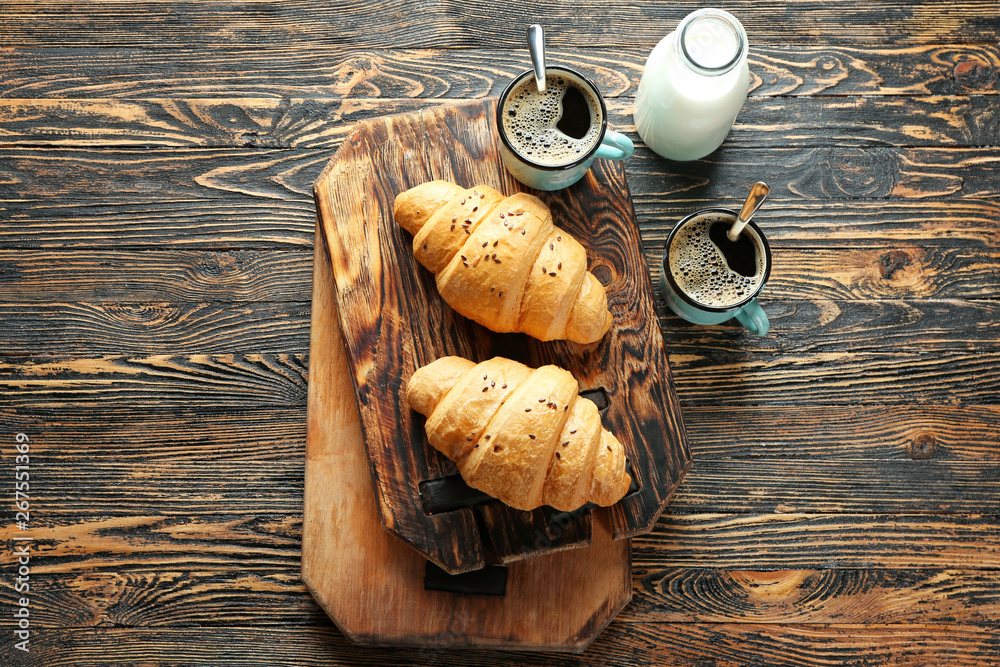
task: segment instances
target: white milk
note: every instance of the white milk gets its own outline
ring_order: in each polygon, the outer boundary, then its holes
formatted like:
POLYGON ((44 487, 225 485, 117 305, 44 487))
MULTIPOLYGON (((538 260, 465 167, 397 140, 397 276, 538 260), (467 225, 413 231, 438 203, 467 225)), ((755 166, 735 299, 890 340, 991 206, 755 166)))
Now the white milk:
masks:
POLYGON ((715 9, 703 9, 688 15, 675 30, 660 41, 650 54, 639 85, 634 111, 635 127, 645 143, 658 154, 674 160, 691 160, 703 157, 721 146, 749 92, 749 77, 746 34, 739 22, 727 12, 715 9))

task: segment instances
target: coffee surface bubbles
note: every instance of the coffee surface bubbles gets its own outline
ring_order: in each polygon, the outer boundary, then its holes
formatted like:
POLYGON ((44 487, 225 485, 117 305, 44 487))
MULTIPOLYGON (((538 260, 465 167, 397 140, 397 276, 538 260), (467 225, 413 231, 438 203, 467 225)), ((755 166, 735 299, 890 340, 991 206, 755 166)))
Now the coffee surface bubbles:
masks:
POLYGON ((506 99, 501 114, 505 134, 514 152, 535 163, 548 166, 559 166, 572 163, 588 153, 599 142, 602 120, 599 104, 582 86, 565 76, 548 73, 546 92, 538 93, 533 77, 527 77, 513 89, 506 99))
POLYGON ((678 287, 694 301, 710 307, 727 308, 744 301, 760 288, 765 272, 765 255, 759 238, 751 227, 745 227, 742 235, 749 239, 753 257, 740 258, 753 266, 752 275, 745 275, 731 268, 719 247, 712 242, 710 231, 713 225, 722 224, 728 229, 735 220, 731 217, 716 215, 705 215, 691 220, 673 236, 668 255, 668 267, 678 287))

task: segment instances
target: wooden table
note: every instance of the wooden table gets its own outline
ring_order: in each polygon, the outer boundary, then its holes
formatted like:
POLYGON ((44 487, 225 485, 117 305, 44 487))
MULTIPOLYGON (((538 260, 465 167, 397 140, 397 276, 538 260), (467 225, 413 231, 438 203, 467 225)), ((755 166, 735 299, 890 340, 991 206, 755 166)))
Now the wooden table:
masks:
POLYGON ((677 218, 704 205, 736 205, 755 179, 769 182, 773 196, 759 217, 775 253, 772 277, 761 300, 772 321, 772 334, 759 340, 733 324, 696 328, 661 309, 661 322, 694 457, 694 466, 653 532, 633 541, 634 600, 582 656, 353 647, 333 626, 299 580, 314 209, 310 186, 357 119, 495 95, 527 62, 523 28, 542 20, 552 61, 581 69, 607 93, 612 125, 636 139, 630 110, 647 53, 696 3, 517 2, 353 3, 87 2, 70 5, 11 0, 0 4, 0 478, 5 506, 0 586, 0 663, 7 665, 197 664, 202 665, 714 665, 765 664, 972 665, 1000 663, 1000 163, 1000 10, 994 0, 793 3, 728 2, 751 36, 752 93, 725 145, 706 159, 684 164, 659 159, 641 144, 626 166, 654 284, 666 235, 677 218), (24 531, 14 524, 17 434, 30 445, 30 518, 24 531), (15 615, 29 596, 30 653, 17 650, 15 615), (29 545, 30 594, 16 593, 16 549, 29 545))

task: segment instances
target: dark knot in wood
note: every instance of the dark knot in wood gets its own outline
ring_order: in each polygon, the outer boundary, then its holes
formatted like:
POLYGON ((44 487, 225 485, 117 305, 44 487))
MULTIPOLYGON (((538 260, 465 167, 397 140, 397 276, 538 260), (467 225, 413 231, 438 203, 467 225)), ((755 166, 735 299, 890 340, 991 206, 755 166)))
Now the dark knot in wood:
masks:
POLYGON ((888 156, 884 152, 859 149, 851 149, 836 153, 833 176, 840 193, 856 196, 878 196, 892 191, 894 178, 893 169, 885 160, 888 156))
POLYGON ((897 272, 912 264, 912 258, 904 251, 898 250, 894 250, 882 256, 880 260, 880 271, 883 278, 890 280, 894 277, 897 272))
POLYGON ((603 286, 607 287, 611 284, 613 277, 611 269, 605 265, 597 265, 592 268, 591 272, 603 286))
POLYGON ((885 147, 867 147, 863 148, 818 148, 807 153, 796 164, 790 165, 794 170, 795 175, 788 185, 789 190, 803 196, 825 196, 839 198, 846 196, 852 198, 880 198, 893 197, 899 175, 904 173, 908 167, 901 162, 900 155, 885 147))
POLYGON ((964 88, 975 89, 982 89, 990 86, 996 76, 996 72, 992 66, 979 60, 968 60, 957 63, 954 69, 954 75, 957 83, 964 88))
POLYGON ((920 433, 912 440, 910 448, 911 459, 930 459, 933 455, 936 443, 935 437, 929 433, 920 433))
POLYGON ((207 252, 202 254, 200 259, 199 268, 202 274, 213 278, 217 278, 236 272, 242 265, 245 258, 242 253, 238 252, 211 253, 207 252))
POLYGON ((823 55, 817 59, 816 63, 823 71, 828 72, 834 69, 839 69, 841 70, 845 69, 841 61, 837 58, 831 55, 823 55))

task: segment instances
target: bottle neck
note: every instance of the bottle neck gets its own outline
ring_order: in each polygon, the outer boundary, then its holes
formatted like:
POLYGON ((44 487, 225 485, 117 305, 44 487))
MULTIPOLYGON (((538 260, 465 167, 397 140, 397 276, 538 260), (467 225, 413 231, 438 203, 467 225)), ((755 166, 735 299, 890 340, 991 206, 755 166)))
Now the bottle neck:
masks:
POLYGON ((739 21, 729 13, 722 10, 709 8, 696 11, 688 15, 677 28, 673 45, 675 57, 693 72, 702 76, 713 77, 721 76, 733 70, 746 61, 748 50, 747 37, 745 31, 739 21))

